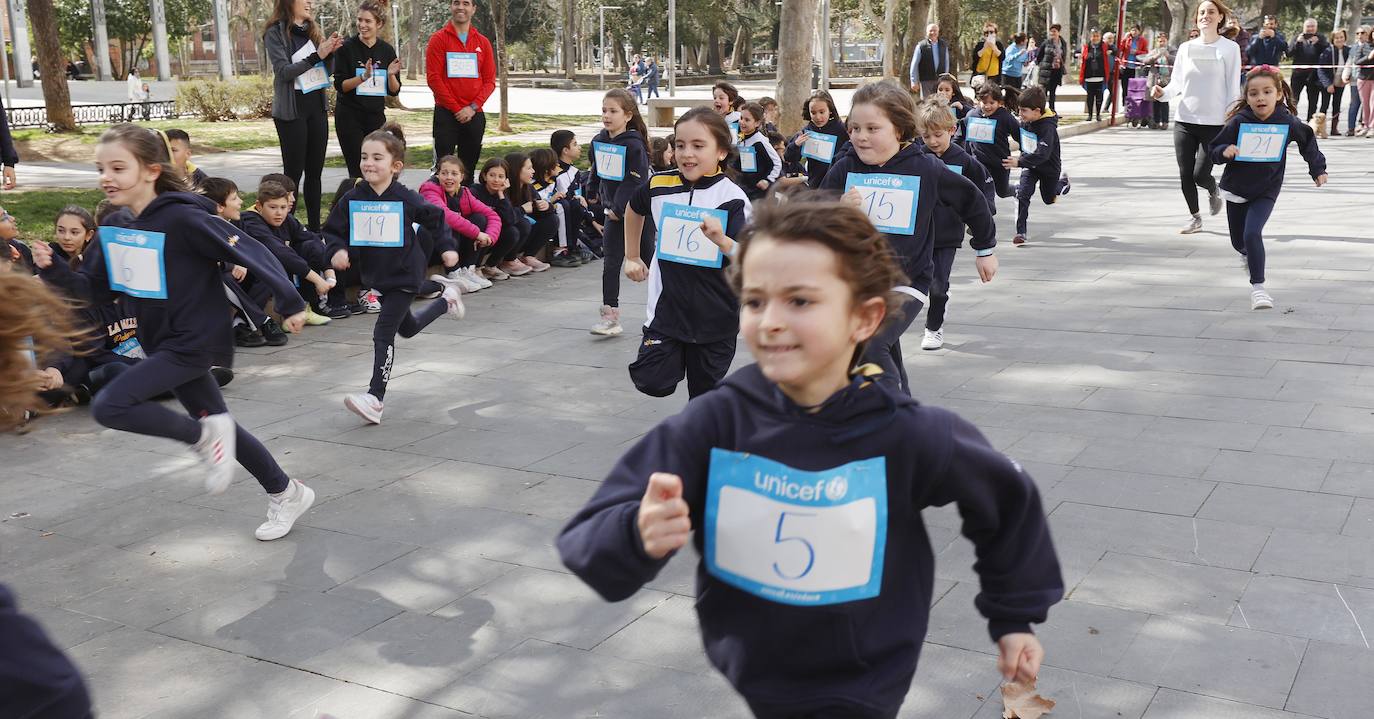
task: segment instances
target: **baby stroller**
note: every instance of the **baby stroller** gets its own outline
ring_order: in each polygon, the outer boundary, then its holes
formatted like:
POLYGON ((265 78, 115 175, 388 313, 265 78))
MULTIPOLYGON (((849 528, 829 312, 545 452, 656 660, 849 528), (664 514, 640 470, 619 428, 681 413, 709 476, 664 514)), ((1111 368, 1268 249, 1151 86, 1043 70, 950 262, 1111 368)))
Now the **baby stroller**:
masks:
POLYGON ((1149 97, 1149 88, 1148 77, 1134 77, 1128 79, 1128 83, 1125 101, 1125 115, 1131 126, 1136 127, 1147 127, 1150 123, 1152 116, 1152 101, 1149 97))

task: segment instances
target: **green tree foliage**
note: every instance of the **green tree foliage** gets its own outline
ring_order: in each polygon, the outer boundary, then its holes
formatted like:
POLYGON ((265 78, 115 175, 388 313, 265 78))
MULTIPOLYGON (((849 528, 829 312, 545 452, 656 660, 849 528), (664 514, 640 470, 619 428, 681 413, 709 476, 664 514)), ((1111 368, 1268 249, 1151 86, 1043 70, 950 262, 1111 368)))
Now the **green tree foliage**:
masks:
MULTIPOLYGON (((152 22, 147 0, 105 0, 108 34, 112 43, 117 43, 120 50, 116 71, 122 77, 140 59, 147 57, 152 53, 152 22)), ((82 58, 88 46, 102 53, 105 48, 95 48, 90 2, 86 0, 57 0, 56 5, 58 27, 63 51, 82 58)), ((174 43, 189 36, 193 28, 208 21, 212 12, 211 3, 200 0, 164 0, 169 41, 174 43)))

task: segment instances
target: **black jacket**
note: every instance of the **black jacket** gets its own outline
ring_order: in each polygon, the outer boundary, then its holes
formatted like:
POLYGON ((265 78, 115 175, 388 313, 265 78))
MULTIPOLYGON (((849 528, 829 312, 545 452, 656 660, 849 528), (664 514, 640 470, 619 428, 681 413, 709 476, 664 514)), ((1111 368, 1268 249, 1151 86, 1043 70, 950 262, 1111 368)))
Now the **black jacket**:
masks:
MULTIPOLYGON (((937 157, 949 170, 961 174, 975 184, 982 192, 987 201, 987 206, 990 214, 996 215, 995 199, 995 184, 983 165, 958 145, 951 143, 945 153, 937 157)), ((954 208, 941 203, 937 205, 933 227, 935 248, 957 248, 962 246, 966 232, 966 226, 962 218, 954 208)), ((995 233, 989 245, 987 237, 979 238, 972 244, 975 250, 991 249, 995 244, 995 233)))
POLYGON ((1294 37, 1288 49, 1287 54, 1293 61, 1294 65, 1317 65, 1322 54, 1329 46, 1327 39, 1319 33, 1313 33, 1312 35, 1300 34, 1294 37), (1313 42, 1306 42, 1310 38, 1313 42))
POLYGON ((633 193, 648 180, 651 173, 646 139, 636 130, 629 128, 614 138, 610 137, 609 132, 604 129, 593 138, 593 143, 608 143, 626 147, 624 171, 624 180, 620 181, 605 179, 598 174, 597 153, 594 144, 589 146, 592 176, 588 189, 591 194, 598 198, 603 206, 623 218, 625 207, 633 193))
MULTIPOLYGON (((722 453, 751 453, 802 472, 828 472, 858 461, 880 462, 885 474, 886 532, 874 534, 885 542, 884 553, 869 577, 880 585, 876 596, 837 603, 798 604, 766 599, 697 563, 697 611, 708 658, 752 704, 779 712, 805 710, 829 717, 896 709, 908 691, 925 635, 934 579, 934 551, 919 513, 926 507, 956 504, 963 521, 962 533, 975 544, 981 591, 974 601, 994 639, 1045 620, 1049 607, 1061 599, 1065 588, 1036 486, 1020 466, 993 448, 974 426, 945 409, 923 406, 876 383, 857 379, 812 413, 790 401, 754 364, 741 369, 641 438, 617 463, 586 506, 573 517, 556 541, 564 564, 610 602, 625 599, 656 576, 669 559, 653 560, 645 553, 635 522, 650 474, 660 471, 680 476, 694 531, 691 544, 704 559, 711 550, 707 506, 721 496, 723 484, 711 469, 722 453)), ((810 500, 807 494, 788 494, 770 488, 767 492, 796 506, 810 500)), ((844 500, 847 489, 829 483, 827 499, 844 500)), ((779 546, 763 544, 758 550, 772 554, 779 546)), ((796 555, 779 553, 777 559, 796 561, 796 555)), ((776 486, 788 489, 787 473, 776 486)), ((776 512, 764 522, 779 523, 776 512)))
MULTIPOLYGON (((807 184, 812 189, 818 188, 832 164, 809 158, 803 158, 801 146, 795 145, 794 138, 785 145, 784 161, 800 164, 804 162, 806 168, 807 184)), ((837 138, 835 146, 835 153, 832 157, 832 161, 838 158, 841 148, 849 143, 849 137, 845 125, 837 118, 831 117, 824 127, 817 127, 809 121, 802 131, 833 135, 837 138)))
POLYGON ((975 104, 965 114, 961 127, 965 140, 965 149, 979 159, 990 172, 995 168, 1001 168, 1001 161, 1010 156, 1009 139, 1019 134, 1019 120, 1005 107, 999 107, 990 118, 996 122, 992 143, 975 142, 967 139, 969 118, 984 118, 980 105, 975 104))
POLYGON ((0 716, 22 719, 86 719, 92 716, 91 701, 79 671, 46 634, 37 622, 19 613, 16 601, 4 586, 0 584, 0 716))
MULTIPOLYGON (((1037 141, 1035 147, 1022 147, 1018 162, 1019 166, 1034 171, 1043 177, 1058 180, 1062 170, 1061 150, 1057 130, 1059 116, 1051 110, 1047 109, 1041 118, 1023 126, 1023 130, 1035 134, 1037 141)), ((1023 140, 1026 135, 1022 134, 1017 137, 1023 140)))
MULTIPOLYGON (((356 111, 374 114, 384 112, 386 97, 380 96, 358 95, 356 91, 344 92, 342 86, 344 81, 357 76, 358 70, 364 70, 370 58, 376 67, 386 71, 397 55, 392 46, 378 37, 370 49, 356 35, 347 39, 333 55, 333 85, 336 92, 336 103, 335 114, 346 111, 356 111)), ((390 74, 385 85, 387 95, 399 95, 399 88, 394 94, 390 89, 390 74)), ((398 83, 402 80, 397 76, 398 83)))
POLYGON ((441 208, 430 203, 416 192, 394 180, 380 195, 367 182, 360 182, 338 199, 337 205, 322 229, 326 247, 326 257, 331 258, 340 250, 348 251, 351 266, 358 268, 365 286, 384 293, 388 291, 416 292, 423 281, 431 253, 456 249, 441 208), (403 245, 399 247, 355 247, 350 245, 351 227, 350 201, 370 202, 397 201, 403 203, 402 230, 403 245), (418 239, 413 223, 420 224, 432 240, 433 246, 427 246, 418 239))
POLYGON ((1314 178, 1326 173, 1326 159, 1318 148, 1313 129, 1292 114, 1283 106, 1278 106, 1267 120, 1261 122, 1247 105, 1229 120, 1216 137, 1210 149, 1213 162, 1225 165, 1220 185, 1221 189, 1249 200, 1264 198, 1275 200, 1282 186, 1287 160, 1286 144, 1296 141, 1301 155, 1308 165, 1309 175, 1314 178), (1267 124, 1286 125, 1288 130, 1284 151, 1279 162, 1249 162, 1225 158, 1223 153, 1228 146, 1236 144, 1242 123, 1262 123, 1267 124))

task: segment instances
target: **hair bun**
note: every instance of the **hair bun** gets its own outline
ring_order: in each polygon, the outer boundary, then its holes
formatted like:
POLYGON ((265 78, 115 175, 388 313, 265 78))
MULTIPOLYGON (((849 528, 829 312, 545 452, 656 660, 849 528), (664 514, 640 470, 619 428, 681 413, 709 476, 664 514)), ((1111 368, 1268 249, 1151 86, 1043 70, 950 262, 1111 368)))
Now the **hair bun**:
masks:
POLYGON ((394 121, 389 121, 383 125, 382 130, 394 136, 403 142, 406 140, 403 128, 400 124, 394 121))

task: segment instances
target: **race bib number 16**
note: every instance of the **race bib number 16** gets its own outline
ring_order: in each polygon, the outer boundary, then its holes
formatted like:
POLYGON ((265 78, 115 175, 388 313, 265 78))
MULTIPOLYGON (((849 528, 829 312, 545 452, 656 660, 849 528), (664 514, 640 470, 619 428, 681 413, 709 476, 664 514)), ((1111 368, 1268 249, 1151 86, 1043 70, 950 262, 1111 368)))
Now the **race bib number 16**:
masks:
POLYGON ((850 602, 877 596, 881 588, 888 519, 885 458, 876 457, 821 471, 801 471, 760 456, 714 448, 711 453, 705 527, 705 556, 708 571, 720 580, 765 599, 791 605, 814 606, 850 602))

